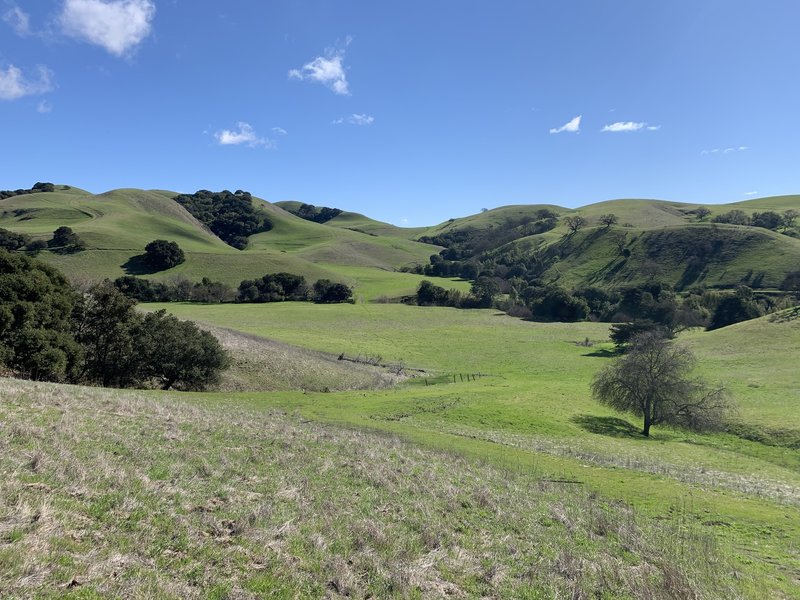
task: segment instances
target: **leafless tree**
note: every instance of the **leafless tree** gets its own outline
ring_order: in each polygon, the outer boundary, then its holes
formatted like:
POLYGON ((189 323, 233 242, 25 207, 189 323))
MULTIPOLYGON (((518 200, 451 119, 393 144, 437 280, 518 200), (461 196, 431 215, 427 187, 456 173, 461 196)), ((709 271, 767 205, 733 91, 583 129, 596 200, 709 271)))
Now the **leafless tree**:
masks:
POLYGON ((564 222, 570 231, 570 233, 575 233, 586 225, 586 219, 580 215, 571 216, 565 217, 564 222))
POLYGON ((599 223, 603 225, 607 228, 609 228, 614 225, 618 222, 618 217, 612 213, 604 214, 599 217, 599 223))
POLYGON ((727 414, 732 410, 732 405, 721 386, 713 387, 707 385, 703 380, 689 377, 696 363, 696 359, 688 349, 666 339, 657 333, 647 332, 634 338, 629 353, 597 374, 592 384, 593 396, 601 403, 620 411, 631 412, 643 418, 642 434, 648 437, 652 425, 669 424, 681 426, 698 431, 720 429, 727 414))

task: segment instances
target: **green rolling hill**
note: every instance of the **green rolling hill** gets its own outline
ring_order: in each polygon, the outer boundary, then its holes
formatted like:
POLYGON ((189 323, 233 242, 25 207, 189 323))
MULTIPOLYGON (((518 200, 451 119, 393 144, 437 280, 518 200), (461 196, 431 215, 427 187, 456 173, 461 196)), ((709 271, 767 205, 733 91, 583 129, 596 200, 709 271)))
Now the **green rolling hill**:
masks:
MULTIPOLYGON (((205 277, 235 285, 243 279, 258 277, 269 272, 286 271, 305 275, 308 279, 327 278, 353 285, 365 299, 411 294, 422 277, 399 271, 426 264, 442 247, 417 241, 459 236, 483 236, 479 252, 470 258, 481 261, 543 259, 548 264, 541 278, 568 287, 587 285, 616 287, 660 277, 682 290, 693 286, 726 287, 744 284, 760 288, 779 288, 788 273, 800 269, 800 239, 758 227, 711 223, 714 216, 736 209, 749 215, 761 211, 782 211, 800 208, 800 196, 771 197, 708 207, 712 214, 701 223, 694 212, 699 205, 656 200, 622 199, 592 204, 573 210, 551 204, 503 206, 426 228, 401 228, 346 210, 322 224, 295 216, 301 202, 270 203, 253 197, 254 208, 267 216, 273 225, 270 231, 251 235, 246 250, 238 250, 226 244, 173 199, 175 191, 122 189, 95 195, 78 188, 58 185, 55 192, 29 194, 0 200, 0 227, 45 240, 62 224, 71 227, 87 242, 87 251, 63 255, 43 251, 41 257, 72 276, 116 277, 130 272, 159 280, 182 276, 195 280, 205 277), (166 272, 138 273, 135 258, 143 253, 145 245, 156 238, 176 241, 187 254, 186 262, 166 272), (561 217, 552 229, 531 235, 531 225, 543 211, 552 211, 561 217), (563 217, 579 215, 586 219, 586 227, 571 235, 563 217), (609 228, 600 224, 599 216, 612 213, 619 219, 609 228)), ((468 282, 443 282, 443 287, 468 288, 468 282)))

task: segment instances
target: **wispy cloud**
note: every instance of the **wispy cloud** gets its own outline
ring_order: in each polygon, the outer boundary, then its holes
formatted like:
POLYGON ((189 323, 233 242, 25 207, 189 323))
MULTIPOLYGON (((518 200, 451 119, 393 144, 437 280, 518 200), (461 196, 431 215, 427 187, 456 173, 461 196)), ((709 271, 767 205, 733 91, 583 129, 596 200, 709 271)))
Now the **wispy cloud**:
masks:
POLYGON ((759 194, 759 192, 757 191, 751 191, 743 193, 746 196, 755 196, 759 194))
POLYGON ((336 119, 332 121, 332 124, 337 125, 345 123, 345 122, 354 125, 365 126, 373 124, 375 119, 372 115, 364 114, 356 114, 354 113, 347 117, 341 117, 336 119))
POLYGON ((4 70, 0 68, 0 100, 15 100, 26 96, 46 93, 53 89, 52 76, 52 72, 44 66, 37 67, 37 75, 32 78, 28 77, 18 68, 13 65, 10 65, 4 70))
MULTIPOLYGON (((309 81, 321 83, 339 95, 350 95, 344 64, 345 51, 341 49, 327 49, 324 56, 319 56, 297 69, 291 69, 288 73, 289 78, 304 81, 309 81)), ((352 39, 348 37, 346 41, 346 46, 352 39)))
POLYGON ((352 114, 348 119, 348 123, 355 125, 361 125, 361 126, 373 124, 374 120, 373 116, 365 114, 352 114))
POLYGON ((252 148, 262 146, 268 148, 274 148, 275 145, 273 141, 266 138, 259 137, 254 130, 251 125, 245 122, 238 122, 236 130, 230 130, 224 129, 215 133, 214 136, 220 145, 246 145, 252 148))
POLYGON ((41 114, 46 114, 52 112, 53 108, 52 104, 45 100, 43 100, 38 103, 37 108, 37 112, 41 114))
POLYGON ((648 131, 657 131, 662 127, 659 125, 649 125, 645 122, 623 121, 619 121, 604 126, 601 130, 601 132, 632 132, 639 131, 644 129, 648 131))
POLYGON ((21 8, 15 5, 9 10, 3 14, 3 21, 13 28, 16 34, 23 37, 30 34, 30 19, 28 14, 24 12, 21 8))
POLYGON ((567 123, 560 127, 556 128, 552 128, 548 131, 552 134, 556 134, 564 132, 577 133, 580 129, 580 123, 583 115, 580 115, 575 117, 567 123))
POLYGON ((150 34, 156 10, 153 0, 65 0, 62 11, 58 20, 65 34, 99 46, 115 56, 124 56, 129 54, 150 34))
POLYGON ((283 135, 281 136, 287 135, 288 131, 281 127, 273 127, 271 131, 277 135, 283 135))
POLYGON ((719 154, 728 154, 742 152, 747 150, 750 148, 747 146, 735 146, 737 147, 717 148, 702 150, 700 154, 702 155, 719 154))

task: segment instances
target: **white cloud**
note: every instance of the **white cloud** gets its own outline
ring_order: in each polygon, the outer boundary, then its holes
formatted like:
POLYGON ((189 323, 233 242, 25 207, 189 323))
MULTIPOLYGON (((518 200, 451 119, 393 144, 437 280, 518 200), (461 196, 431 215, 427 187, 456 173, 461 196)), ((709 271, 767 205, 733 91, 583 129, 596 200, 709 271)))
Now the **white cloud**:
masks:
POLYGON ((32 79, 25 76, 21 70, 13 65, 9 65, 5 70, 0 69, 0 100, 15 100, 25 96, 41 94, 51 91, 53 89, 52 78, 52 72, 44 66, 37 66, 38 76, 32 79))
POLYGON ((26 36, 30 34, 30 22, 29 15, 17 6, 14 6, 3 15, 3 21, 7 23, 19 36, 26 36))
POLYGON ((277 134, 278 135, 287 135, 288 132, 283 128, 281 127, 273 127, 272 129, 273 133, 277 134))
POLYGON ((102 47, 114 56, 123 56, 131 52, 150 34, 156 9, 153 0, 65 0, 59 20, 65 34, 102 47))
POLYGON ((352 125, 367 126, 373 124, 374 120, 375 120, 373 116, 365 114, 356 114, 354 113, 347 117, 341 117, 334 120, 331 123, 335 125, 339 125, 344 123, 348 123, 352 125))
POLYGON ((646 125, 641 122, 635 122, 629 121, 627 122, 616 122, 609 125, 605 125, 601 131, 604 132, 619 132, 636 131, 641 129, 646 125))
POLYGON ((356 125, 371 125, 374 121, 374 117, 370 115, 364 114, 352 114, 348 119, 348 123, 356 125))
POLYGON ((567 123, 560 127, 556 128, 552 128, 548 131, 552 134, 555 134, 565 132, 575 133, 579 132, 582 115, 578 115, 567 123))
POLYGON ((751 191, 743 193, 746 196, 754 196, 758 195, 759 192, 757 191, 751 191))
POLYGON ((274 142, 268 139, 259 137, 250 125, 245 122, 237 122, 238 130, 222 130, 214 134, 215 137, 220 145, 246 145, 252 148, 263 146, 267 148, 274 148, 274 142))
POLYGON ((647 130, 652 131, 657 131, 661 129, 661 125, 656 125, 654 126, 647 126, 647 130))
POLYGON ((338 95, 346 95, 350 94, 344 66, 344 50, 327 50, 325 56, 320 56, 298 69, 291 69, 288 73, 289 78, 304 81, 309 81, 321 83, 338 95))
POLYGON ((701 151, 701 155, 718 154, 718 153, 727 154, 742 152, 747 150, 750 148, 747 146, 738 146, 736 147, 718 148, 703 150, 701 151))
POLYGON ((37 112, 42 114, 46 114, 52 112, 53 108, 52 104, 46 101, 47 100, 43 100, 38 103, 37 108, 37 112))

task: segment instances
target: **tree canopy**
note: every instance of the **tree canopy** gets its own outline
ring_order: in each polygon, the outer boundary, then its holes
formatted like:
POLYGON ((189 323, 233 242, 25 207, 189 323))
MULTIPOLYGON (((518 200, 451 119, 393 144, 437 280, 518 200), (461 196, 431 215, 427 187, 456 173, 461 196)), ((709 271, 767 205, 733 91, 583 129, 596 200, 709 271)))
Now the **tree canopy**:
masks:
POLYGON ((207 190, 200 190, 193 194, 182 194, 174 197, 175 201, 179 203, 227 244, 240 250, 246 248, 249 236, 272 229, 272 223, 264 213, 255 209, 251 195, 247 192, 239 190, 235 193, 225 190, 218 192, 211 192, 207 190))
POLYGON ((152 269, 158 271, 169 269, 185 261, 185 254, 175 241, 155 240, 146 245, 145 250, 145 263, 152 269))

